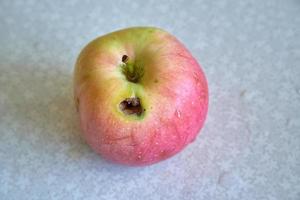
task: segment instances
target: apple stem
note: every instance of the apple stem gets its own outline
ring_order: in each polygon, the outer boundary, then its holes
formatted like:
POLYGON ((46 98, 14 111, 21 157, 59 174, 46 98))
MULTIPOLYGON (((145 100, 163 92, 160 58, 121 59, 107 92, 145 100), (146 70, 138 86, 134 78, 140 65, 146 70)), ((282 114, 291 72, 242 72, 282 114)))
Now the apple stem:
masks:
POLYGON ((132 64, 128 64, 128 67, 127 65, 129 73, 132 74, 133 74, 134 70, 134 66, 132 64))
POLYGON ((122 58, 122 62, 125 64, 122 64, 122 72, 126 77, 127 80, 134 83, 138 83, 143 76, 144 74, 144 70, 142 66, 141 65, 137 65, 137 63, 130 62, 129 57, 127 55, 123 55, 122 58))

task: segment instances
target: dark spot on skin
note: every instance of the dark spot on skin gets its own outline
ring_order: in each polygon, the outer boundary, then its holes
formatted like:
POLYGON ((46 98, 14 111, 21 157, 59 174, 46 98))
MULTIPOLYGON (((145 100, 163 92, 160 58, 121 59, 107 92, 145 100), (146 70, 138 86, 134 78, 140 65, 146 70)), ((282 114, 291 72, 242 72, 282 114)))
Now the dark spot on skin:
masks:
POLYGON ((127 55, 123 55, 122 58, 122 62, 126 63, 128 61, 129 57, 127 55))
POLYGON ((156 79, 153 81, 156 83, 158 83, 158 80, 156 79))

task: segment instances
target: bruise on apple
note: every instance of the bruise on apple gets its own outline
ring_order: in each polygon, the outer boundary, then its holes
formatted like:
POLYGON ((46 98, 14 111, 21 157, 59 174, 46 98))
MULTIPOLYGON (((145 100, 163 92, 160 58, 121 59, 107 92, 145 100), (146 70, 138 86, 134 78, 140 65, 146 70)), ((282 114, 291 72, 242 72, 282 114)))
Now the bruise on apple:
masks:
POLYGON ((144 109, 142 107, 140 100, 141 99, 137 97, 133 97, 131 98, 127 98, 120 103, 119 106, 119 107, 124 114, 127 115, 135 115, 139 116, 143 113, 144 109))

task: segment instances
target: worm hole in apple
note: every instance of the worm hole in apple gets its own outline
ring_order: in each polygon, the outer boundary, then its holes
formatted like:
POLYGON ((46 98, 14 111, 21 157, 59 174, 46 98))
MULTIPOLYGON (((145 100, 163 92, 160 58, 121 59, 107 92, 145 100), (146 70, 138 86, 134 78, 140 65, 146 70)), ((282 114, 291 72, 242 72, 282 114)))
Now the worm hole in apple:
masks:
POLYGON ((142 106, 140 100, 140 98, 136 97, 130 97, 132 98, 127 98, 122 101, 119 105, 120 110, 126 115, 135 115, 140 116, 145 110, 142 106))

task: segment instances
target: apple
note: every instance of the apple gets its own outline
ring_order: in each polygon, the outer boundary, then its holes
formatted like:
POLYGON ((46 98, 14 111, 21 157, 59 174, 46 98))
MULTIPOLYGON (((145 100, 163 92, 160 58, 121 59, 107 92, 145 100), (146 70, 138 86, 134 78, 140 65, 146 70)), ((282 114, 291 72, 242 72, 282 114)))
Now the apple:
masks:
POLYGON ((204 73, 195 59, 182 43, 173 36, 162 29, 151 27, 134 27, 113 32, 98 38, 89 43, 82 51, 77 60, 74 72, 74 95, 80 118, 80 125, 85 139, 92 148, 104 158, 117 163, 133 166, 142 166, 152 164, 167 159, 180 151, 195 139, 203 125, 207 114, 208 106, 208 87, 204 73))

